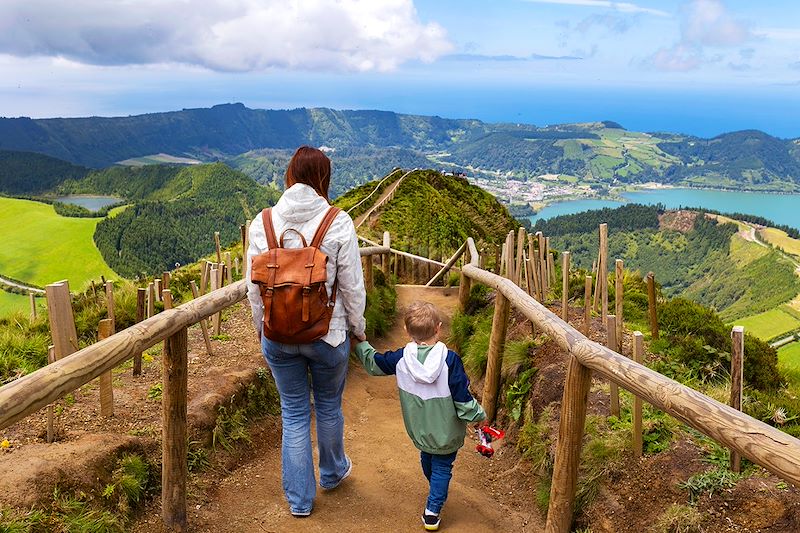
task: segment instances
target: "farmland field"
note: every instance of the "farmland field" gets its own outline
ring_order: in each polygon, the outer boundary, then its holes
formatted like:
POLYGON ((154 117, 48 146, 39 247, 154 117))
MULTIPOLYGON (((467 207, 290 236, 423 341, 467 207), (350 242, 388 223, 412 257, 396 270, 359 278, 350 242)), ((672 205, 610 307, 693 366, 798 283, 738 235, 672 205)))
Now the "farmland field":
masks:
POLYGON ((20 311, 29 312, 30 306, 28 296, 10 293, 0 290, 0 318, 12 312, 20 311))
POLYGON ((800 327, 800 319, 788 312, 782 306, 759 314, 736 320, 734 324, 744 326, 746 332, 750 333, 763 340, 768 340, 780 335, 794 330, 800 327))
POLYGON ((778 365, 780 369, 784 374, 789 382, 791 391, 795 393, 800 392, 800 363, 800 342, 795 342, 778 349, 778 365))
MULTIPOLYGON (((99 279, 101 275, 111 279, 120 277, 108 267, 93 242, 93 233, 100 218, 71 218, 57 215, 52 206, 38 202, 0 197, 0 227, 4 228, 4 245, 0 251, 0 273, 15 279, 41 286, 63 279, 68 279, 72 290, 80 289, 91 279, 99 279)), ((4 302, 12 300, 4 297, 4 302)))
POLYGON ((760 237, 767 242, 775 246, 783 249, 787 253, 800 257, 800 240, 794 239, 788 236, 784 231, 774 228, 766 228, 759 231, 760 237))

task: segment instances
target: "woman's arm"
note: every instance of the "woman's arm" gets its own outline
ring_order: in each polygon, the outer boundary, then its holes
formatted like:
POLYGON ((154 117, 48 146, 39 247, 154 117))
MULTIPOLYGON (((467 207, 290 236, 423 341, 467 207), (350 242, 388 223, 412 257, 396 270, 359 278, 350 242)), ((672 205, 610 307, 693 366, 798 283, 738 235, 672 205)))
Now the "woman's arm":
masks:
POLYGON ((338 297, 341 298, 346 314, 348 323, 355 337, 361 340, 366 340, 365 331, 366 323, 364 317, 364 312, 366 304, 366 294, 356 231, 351 218, 345 214, 347 227, 346 231, 349 235, 348 239, 343 242, 338 251, 337 262, 338 297))
POLYGON ((259 287, 251 281, 252 258, 267 250, 262 250, 257 246, 257 241, 264 232, 260 213, 251 223, 248 236, 248 249, 246 254, 245 265, 247 285, 247 295, 252 311, 253 323, 260 341, 263 327, 263 323, 264 309, 259 287))

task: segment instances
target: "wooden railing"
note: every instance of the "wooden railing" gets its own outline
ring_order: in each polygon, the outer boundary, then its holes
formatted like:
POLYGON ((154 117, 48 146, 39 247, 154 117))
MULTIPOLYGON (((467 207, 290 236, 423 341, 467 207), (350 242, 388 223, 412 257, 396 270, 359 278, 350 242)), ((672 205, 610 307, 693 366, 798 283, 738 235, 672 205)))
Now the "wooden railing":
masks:
MULTIPOLYGON (((104 374, 159 342, 164 341, 162 364, 162 407, 162 517, 166 526, 182 532, 186 527, 186 483, 188 474, 187 447, 187 336, 187 328, 244 299, 247 293, 246 281, 241 280, 197 298, 175 308, 166 310, 38 370, 0 387, 0 429, 8 427, 104 374)), ((359 253, 364 257, 390 253, 387 234, 385 238, 386 245, 361 248, 359 253)))
POLYGON ((481 283, 496 289, 495 310, 483 400, 487 413, 494 413, 501 361, 505 332, 509 304, 514 307, 570 354, 562 403, 560 423, 546 528, 548 533, 565 533, 570 531, 591 376, 594 372, 724 445, 787 481, 800 484, 800 440, 664 376, 604 346, 592 341, 533 298, 511 280, 481 269, 478 265, 478 252, 471 237, 467 242, 471 261, 461 269, 460 299, 463 307, 467 300, 472 281, 481 283))

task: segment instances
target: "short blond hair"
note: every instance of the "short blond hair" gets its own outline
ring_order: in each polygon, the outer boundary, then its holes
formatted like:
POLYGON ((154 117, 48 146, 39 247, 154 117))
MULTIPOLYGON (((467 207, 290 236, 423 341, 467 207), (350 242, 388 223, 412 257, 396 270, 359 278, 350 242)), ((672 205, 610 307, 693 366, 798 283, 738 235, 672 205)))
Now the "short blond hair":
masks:
POLYGON ((406 330, 413 340, 418 342, 429 339, 435 335, 438 327, 441 323, 441 317, 438 311, 434 305, 428 302, 419 300, 413 302, 407 306, 404 312, 404 322, 406 330))

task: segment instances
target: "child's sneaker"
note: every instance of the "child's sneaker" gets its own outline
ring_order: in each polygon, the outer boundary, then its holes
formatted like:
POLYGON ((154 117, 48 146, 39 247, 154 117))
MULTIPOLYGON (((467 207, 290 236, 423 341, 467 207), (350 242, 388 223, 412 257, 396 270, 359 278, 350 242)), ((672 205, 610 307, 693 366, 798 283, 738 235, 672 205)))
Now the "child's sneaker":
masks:
POLYGON ((440 519, 440 514, 429 514, 426 512, 424 512, 422 518, 423 523, 425 531, 436 531, 439 529, 440 519))

